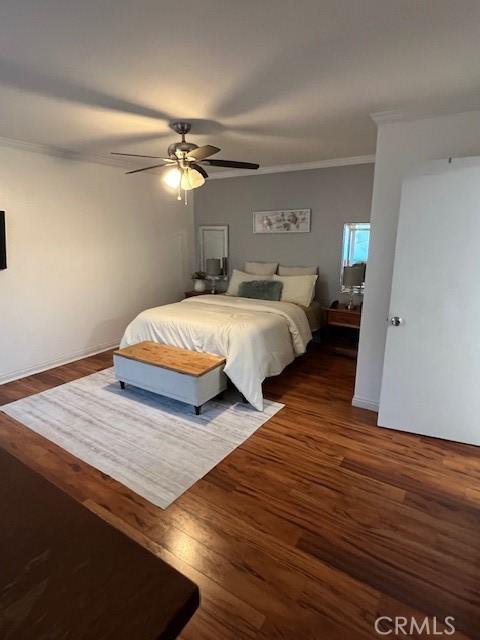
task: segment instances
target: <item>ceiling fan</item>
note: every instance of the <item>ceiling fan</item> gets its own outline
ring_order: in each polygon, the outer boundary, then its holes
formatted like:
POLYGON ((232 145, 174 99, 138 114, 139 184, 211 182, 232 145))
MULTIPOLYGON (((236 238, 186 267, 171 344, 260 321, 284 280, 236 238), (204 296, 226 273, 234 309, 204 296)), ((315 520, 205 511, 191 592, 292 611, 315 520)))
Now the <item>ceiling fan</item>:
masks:
POLYGON ((162 163, 156 164, 126 172, 128 175, 160 167, 169 167, 170 171, 165 176, 165 181, 169 186, 178 190, 177 200, 181 200, 181 190, 183 189, 185 196, 185 201, 187 205, 187 192, 203 185, 208 174, 202 165, 246 169, 258 169, 260 164, 245 162, 215 159, 210 159, 211 156, 219 152, 220 148, 210 145, 199 146, 184 139, 191 128, 191 122, 178 121, 170 124, 171 128, 179 134, 182 138, 180 142, 173 143, 167 148, 168 159, 160 156, 143 155, 127 153, 110 152, 114 155, 154 159, 163 159, 162 163))

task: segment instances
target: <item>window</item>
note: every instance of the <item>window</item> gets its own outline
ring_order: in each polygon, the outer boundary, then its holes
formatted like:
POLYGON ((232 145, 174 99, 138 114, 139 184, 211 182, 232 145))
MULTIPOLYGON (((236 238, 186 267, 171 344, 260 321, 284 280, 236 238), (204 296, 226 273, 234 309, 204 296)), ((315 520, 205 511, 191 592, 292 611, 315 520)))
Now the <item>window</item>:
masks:
POLYGON ((366 263, 368 260, 370 234, 370 223, 348 223, 344 225, 342 249, 341 274, 341 281, 343 289, 343 268, 346 266, 351 266, 358 263, 366 263))

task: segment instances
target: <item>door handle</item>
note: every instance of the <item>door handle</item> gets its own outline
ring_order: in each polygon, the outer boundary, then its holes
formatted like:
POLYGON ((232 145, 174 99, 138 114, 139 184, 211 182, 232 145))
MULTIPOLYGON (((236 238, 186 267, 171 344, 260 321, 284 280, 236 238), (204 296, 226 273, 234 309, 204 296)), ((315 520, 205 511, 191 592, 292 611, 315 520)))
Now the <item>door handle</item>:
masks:
POLYGON ((392 316, 389 320, 390 324, 395 327, 397 327, 403 324, 403 320, 401 317, 397 316, 392 316))

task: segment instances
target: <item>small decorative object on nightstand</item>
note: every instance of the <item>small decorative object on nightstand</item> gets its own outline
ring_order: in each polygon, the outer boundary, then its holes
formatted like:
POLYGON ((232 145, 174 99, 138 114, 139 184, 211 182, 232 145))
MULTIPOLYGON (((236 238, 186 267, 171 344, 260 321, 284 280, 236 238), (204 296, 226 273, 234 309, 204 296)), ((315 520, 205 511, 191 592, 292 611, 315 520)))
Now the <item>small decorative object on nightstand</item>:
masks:
POLYGON ((204 293, 207 288, 207 284, 206 280, 207 274, 202 271, 197 271, 192 274, 192 279, 194 283, 194 291, 200 293, 204 293))

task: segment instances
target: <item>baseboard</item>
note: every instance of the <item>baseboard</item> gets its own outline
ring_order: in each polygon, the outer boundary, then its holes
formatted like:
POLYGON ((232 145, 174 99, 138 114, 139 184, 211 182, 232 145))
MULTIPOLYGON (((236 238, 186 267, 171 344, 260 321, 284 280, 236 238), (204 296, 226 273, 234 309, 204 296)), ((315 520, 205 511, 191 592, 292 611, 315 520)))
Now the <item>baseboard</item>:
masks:
POLYGON ((121 337, 115 340, 116 341, 91 346, 86 348, 69 354, 53 360, 41 362, 27 368, 11 371, 0 375, 0 384, 4 384, 21 378, 39 373, 55 367, 64 365, 86 357, 88 357, 116 347, 119 345, 121 337))
POLYGON ((376 412, 378 413, 379 409, 379 403, 368 399, 357 396, 354 396, 352 400, 352 405, 356 407, 365 409, 376 412))

